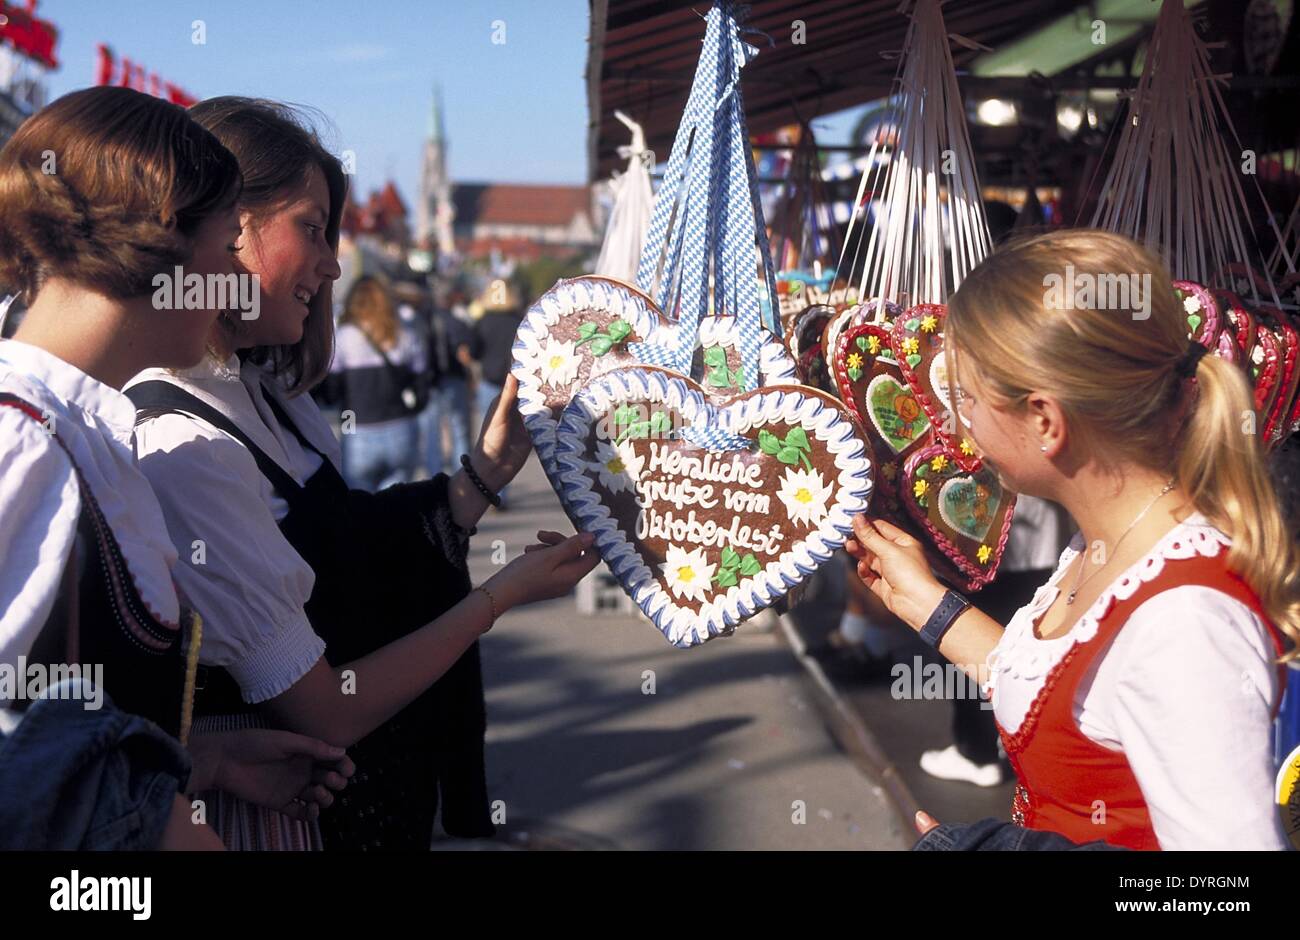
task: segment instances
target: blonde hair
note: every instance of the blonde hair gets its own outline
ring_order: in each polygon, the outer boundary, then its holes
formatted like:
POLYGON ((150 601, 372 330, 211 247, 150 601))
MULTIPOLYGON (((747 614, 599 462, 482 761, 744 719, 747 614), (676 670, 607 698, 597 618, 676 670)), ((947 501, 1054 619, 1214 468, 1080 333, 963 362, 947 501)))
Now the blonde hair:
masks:
POLYGON ((340 323, 352 323, 369 336, 371 340, 385 350, 391 350, 396 346, 398 335, 398 320, 390 293, 384 283, 374 276, 366 275, 357 279, 349 289, 340 323))
POLYGON ((1200 357, 1193 386, 1175 371, 1189 348, 1185 312, 1162 260, 1130 239, 1097 230, 1064 230, 1029 237, 1002 246, 970 274, 949 302, 944 336, 955 357, 972 366, 994 405, 1004 409, 1023 408, 1031 389, 1056 397, 1073 428, 1105 462, 1128 461, 1177 478, 1194 507, 1232 539, 1227 565, 1254 590, 1270 620, 1292 639, 1300 642, 1300 558, 1273 487, 1255 428, 1252 393, 1241 368, 1210 353, 1200 357), (1069 292, 1082 274, 1095 286, 1115 284, 1114 275, 1135 275, 1140 295, 1127 291, 1127 305, 1057 303, 1049 291, 1054 284, 1069 292))

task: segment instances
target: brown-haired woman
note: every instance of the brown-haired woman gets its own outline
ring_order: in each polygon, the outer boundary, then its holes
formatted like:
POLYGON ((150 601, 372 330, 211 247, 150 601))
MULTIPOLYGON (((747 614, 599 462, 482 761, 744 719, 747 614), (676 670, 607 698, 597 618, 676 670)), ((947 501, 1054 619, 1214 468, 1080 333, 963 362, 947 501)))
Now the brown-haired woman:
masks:
POLYGON ((420 462, 418 417, 427 400, 425 349, 418 336, 399 319, 389 288, 376 276, 364 275, 350 285, 336 335, 336 349, 330 377, 338 383, 338 400, 346 423, 342 440, 344 476, 353 487, 374 491, 412 479, 420 462))
MULTIPOLYGON (((360 771, 344 803, 322 815, 320 832, 299 833, 312 843, 341 848, 428 848, 440 793, 443 828, 452 835, 481 836, 492 833, 483 768, 484 709, 476 640, 509 607, 566 594, 597 562, 586 535, 528 552, 472 593, 465 561, 470 534, 495 493, 517 473, 532 448, 509 385, 488 417, 466 468, 452 477, 396 486, 375 494, 350 489, 341 477, 339 444, 306 391, 325 374, 332 329, 329 288, 340 272, 335 256, 346 180, 340 165, 291 108, 271 102, 222 97, 196 105, 190 112, 237 156, 245 178, 238 265, 262 278, 262 316, 255 320, 222 320, 214 336, 214 356, 186 373, 147 372, 129 390, 141 410, 137 434, 142 467, 158 492, 174 541, 204 548, 179 575, 184 590, 204 605, 207 627, 205 720, 224 727, 269 723, 351 746, 360 771)), ((241 803, 219 805, 216 826, 231 846, 276 848, 280 822, 256 817, 241 803)))
MULTIPOLYGON (((1300 638, 1296 548, 1281 516, 1249 417, 1252 400, 1242 371, 1188 340, 1184 310, 1159 259, 1129 239, 1084 229, 1037 236, 999 249, 974 271, 951 299, 945 331, 956 362, 962 413, 978 448, 1008 488, 1060 502, 1081 527, 1052 577, 1005 627, 953 600, 930 574, 916 541, 881 520, 855 519, 858 572, 889 608, 949 658, 992 688, 995 719, 1019 782, 1011 816, 1018 826, 1131 848, 1283 848, 1285 843, 1272 793, 1270 727, 1283 691, 1286 638, 1300 638), (1118 274, 1137 291, 1121 310, 1055 302, 1052 285, 1111 284, 1118 274)), ((917 847, 948 846, 962 837, 941 826, 917 847)))
MULTIPOLYGON (((186 740, 186 670, 181 648, 197 655, 197 620, 185 615, 170 573, 176 558, 158 503, 135 461, 132 445, 133 406, 119 388, 145 366, 187 367, 199 360, 219 309, 203 301, 175 308, 158 294, 180 271, 203 279, 232 277, 240 175, 234 157, 179 107, 125 88, 95 88, 66 95, 28 119, 0 153, 0 284, 23 292, 29 309, 14 339, 0 342, 0 595, 0 662, 89 663, 102 671, 102 685, 119 710, 148 718, 172 735, 186 740)), ((194 765, 178 767, 179 781, 196 788, 223 787, 304 818, 331 799, 319 783, 343 786, 334 764, 347 773, 343 751, 293 735, 196 735, 188 741, 194 765)), ((156 809, 173 820, 164 839, 220 847, 210 829, 190 824, 190 803, 156 785, 136 808, 136 822, 116 821, 123 838, 99 847, 152 848, 147 834, 127 840, 156 809)), ((34 793, 80 792, 81 782, 21 780, 34 793)), ((98 733, 111 737, 119 727, 105 718, 98 733)), ((48 832, 67 830, 66 818, 51 820, 48 832)), ((158 745, 136 740, 136 756, 158 745)), ((117 772, 109 765, 100 793, 117 772)))

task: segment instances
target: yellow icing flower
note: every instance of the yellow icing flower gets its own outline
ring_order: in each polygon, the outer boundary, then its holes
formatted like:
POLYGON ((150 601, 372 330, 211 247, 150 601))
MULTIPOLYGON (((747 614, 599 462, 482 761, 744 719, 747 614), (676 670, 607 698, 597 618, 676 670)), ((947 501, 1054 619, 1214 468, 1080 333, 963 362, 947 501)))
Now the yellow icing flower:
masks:
POLYGON ((919 341, 914 337, 903 340, 902 347, 904 355, 914 355, 919 353, 919 341))
POLYGON ((919 499, 924 496, 928 489, 928 482, 924 480, 919 480, 914 483, 914 496, 919 499))
POLYGON ((963 455, 968 456, 973 456, 975 452, 974 448, 970 441, 966 439, 963 439, 960 445, 960 450, 963 455))
POLYGON ((941 472, 947 468, 947 458, 943 455, 938 455, 931 460, 930 465, 932 471, 937 472, 941 472))
POLYGON ((928 333, 934 332, 937 327, 937 318, 932 315, 927 315, 922 320, 920 326, 921 331, 928 333))
POLYGON ((880 350, 880 341, 878 336, 871 335, 867 337, 868 347, 868 352, 874 356, 878 354, 880 350))
POLYGON ((847 364, 850 369, 856 369, 861 367, 863 361, 861 355, 857 353, 851 353, 847 358, 847 364))
POLYGON ((981 564, 987 564, 991 556, 991 549, 986 545, 982 544, 977 552, 977 558, 981 564))

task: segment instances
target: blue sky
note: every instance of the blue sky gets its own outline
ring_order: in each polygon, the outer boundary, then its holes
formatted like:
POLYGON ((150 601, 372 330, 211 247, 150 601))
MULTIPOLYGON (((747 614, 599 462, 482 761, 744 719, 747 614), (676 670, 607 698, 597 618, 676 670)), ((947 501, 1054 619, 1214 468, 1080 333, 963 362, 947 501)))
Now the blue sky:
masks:
MULTIPOLYGON (((415 198, 421 150, 435 81, 442 85, 451 179, 579 184, 585 178, 587 0, 174 0, 41 0, 36 11, 61 29, 57 51, 62 67, 51 76, 51 97, 92 84, 100 41, 200 98, 224 94, 264 96, 312 106, 324 113, 335 130, 325 138, 333 150, 355 152, 358 189, 364 194, 392 176, 409 204, 415 198), (191 24, 197 19, 206 23, 206 44, 193 44, 191 24), (494 20, 505 22, 505 43, 493 44, 494 20)), ((836 131, 822 138, 835 143, 848 134, 844 121, 817 122, 836 131)))

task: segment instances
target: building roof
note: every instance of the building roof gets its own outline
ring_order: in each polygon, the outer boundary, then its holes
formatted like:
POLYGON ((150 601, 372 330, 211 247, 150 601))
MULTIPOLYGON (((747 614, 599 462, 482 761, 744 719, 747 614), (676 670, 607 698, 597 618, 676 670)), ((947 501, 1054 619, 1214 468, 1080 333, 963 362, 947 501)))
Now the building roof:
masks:
POLYGON ((457 226, 471 226, 477 224, 492 224, 568 226, 578 214, 591 218, 591 191, 585 186, 475 183, 457 183, 451 188, 457 226))

